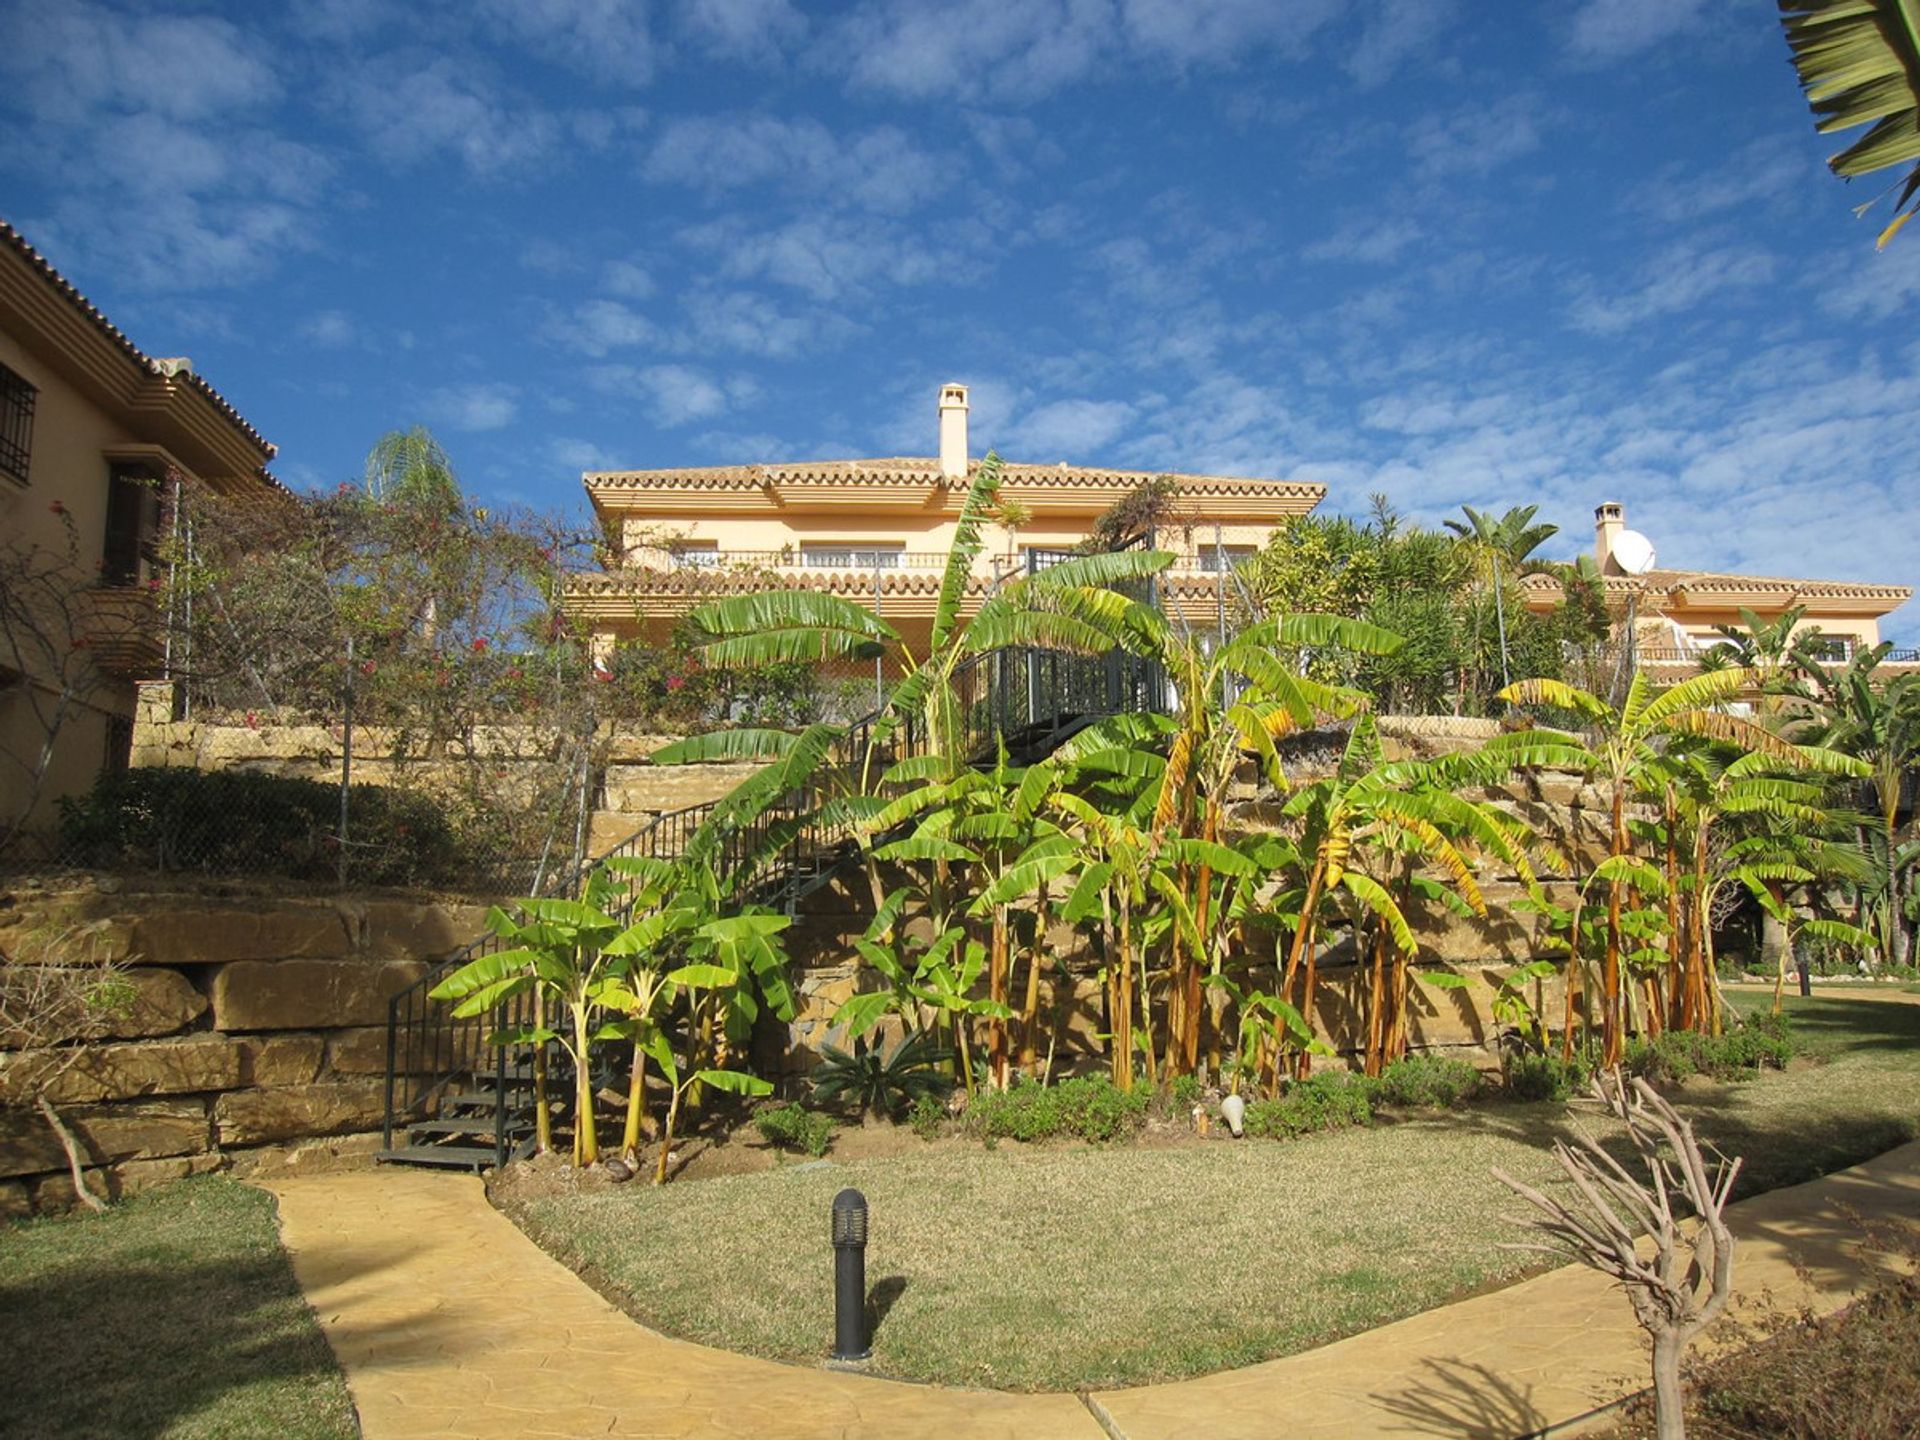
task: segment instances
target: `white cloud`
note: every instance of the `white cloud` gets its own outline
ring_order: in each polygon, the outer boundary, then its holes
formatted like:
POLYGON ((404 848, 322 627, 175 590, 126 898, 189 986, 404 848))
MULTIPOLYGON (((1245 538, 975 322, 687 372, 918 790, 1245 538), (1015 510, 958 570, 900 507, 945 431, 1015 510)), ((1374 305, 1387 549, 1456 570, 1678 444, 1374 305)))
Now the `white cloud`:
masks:
POLYGON ((620 301, 608 299, 597 299, 580 304, 567 314, 550 319, 545 329, 548 336, 561 344, 590 356, 603 357, 613 350, 660 343, 661 331, 648 317, 620 301))
POLYGON ((532 105, 514 102, 497 93, 475 67, 444 57, 425 61, 393 53, 336 78, 337 98, 377 154, 396 164, 417 164, 448 153, 479 175, 520 167, 550 152, 560 133, 552 115, 532 105))
POLYGON ((311 146, 282 139, 262 123, 283 87, 257 40, 217 17, 129 15, 83 1, 50 9, 24 2, 0 6, 0 114, 10 113, 11 167, 44 176, 54 196, 40 220, 39 238, 141 290, 176 290, 245 283, 268 273, 284 256, 315 244, 309 212, 334 172, 330 161, 311 146))
POLYGON ((481 0, 480 13, 497 32, 510 41, 527 46, 538 56, 599 81, 641 87, 652 79, 656 63, 655 43, 650 32, 646 5, 638 0, 481 0))
POLYGON ((704 352, 734 353, 768 359, 787 359, 798 355, 822 353, 847 341, 858 327, 838 311, 823 308, 807 312, 786 310, 764 295, 750 290, 722 290, 698 289, 683 298, 684 321, 675 334, 688 349, 704 352))
POLYGON ((682 0, 680 11, 681 28, 704 49, 717 56, 757 63, 769 63, 802 41, 807 29, 806 17, 788 0, 682 0))
POLYGON ((1457 11, 1453 0, 1385 0, 1370 11, 1361 35, 1344 67, 1363 91, 1378 88, 1407 62, 1427 55, 1455 22, 1457 11))
POLYGON ((1134 417, 1133 406, 1121 401, 1064 400, 1044 404, 1022 415, 1011 428, 1008 447, 1026 458, 1041 462, 1062 459, 1086 462, 1088 458, 1102 451, 1124 432, 1134 417))
POLYGON ((588 471, 605 471, 623 468, 625 463, 619 456, 593 442, 574 437, 557 437, 548 444, 548 452, 554 464, 571 470, 588 471))
POLYGON ((765 231, 747 231, 732 225, 697 227, 684 236, 689 243, 716 253, 721 272, 732 279, 764 279, 799 291, 818 301, 831 301, 881 282, 897 286, 911 286, 958 275, 962 262, 927 249, 909 231, 878 223, 852 228, 821 218, 802 218, 765 231))
POLYGON ((1375 218, 1367 221, 1350 221, 1342 225, 1330 236, 1305 248, 1302 253, 1306 258, 1364 264, 1390 264, 1397 261, 1409 247, 1425 238, 1425 231, 1415 221, 1400 219, 1375 218))
POLYGON ((1484 175, 1541 147, 1540 124, 1545 105, 1534 95, 1514 95, 1487 105, 1467 105, 1447 115, 1425 116, 1406 129, 1405 141, 1417 171, 1427 176, 1484 175))
POLYGON ((1869 242, 1867 226, 1862 225, 1856 245, 1836 252, 1814 271, 1821 307, 1830 313, 1853 322, 1884 321, 1913 314, 1920 301, 1920 250, 1899 240, 1877 252, 1869 242))
POLYGON ((1807 153, 1799 135, 1763 135, 1719 160, 1704 173, 1681 165, 1667 165, 1650 180, 1629 194, 1630 201, 1664 223, 1682 224, 1730 210, 1743 210, 1784 200, 1803 201, 1818 194, 1822 182, 1831 183, 1807 153))
POLYGON ((647 178, 658 183, 680 184, 711 193, 763 185, 828 206, 847 206, 891 214, 909 212, 940 194, 945 186, 941 164, 899 128, 883 127, 848 136, 837 135, 817 120, 750 115, 682 118, 664 127, 643 168, 647 178))
POLYGON ((603 287, 612 294, 626 299, 645 300, 654 294, 656 287, 649 270, 630 260, 612 261, 606 266, 603 275, 603 287))
POLYGON ((737 402, 751 400, 752 389, 745 381, 722 382, 703 370, 677 363, 642 367, 615 365, 597 367, 587 373, 590 385, 603 393, 638 400, 646 407, 645 418, 651 423, 671 429, 726 413, 737 402))
POLYGON ((1608 63, 1630 57, 1697 28, 1709 6, 1709 0, 1589 0, 1574 16, 1568 39, 1569 53, 1577 59, 1595 63, 1608 63))
POLYGON ((328 309, 316 313, 299 327, 300 336, 312 343, 327 348, 340 348, 353 344, 358 338, 358 329, 353 320, 342 310, 328 309))
POLYGON ((1777 268, 1773 255, 1757 247, 1741 244, 1714 246, 1694 240, 1669 247, 1643 267, 1640 279, 1631 290, 1606 294, 1590 283, 1569 312, 1569 322, 1577 329, 1597 335, 1618 335, 1659 317, 1692 313, 1707 299, 1764 286, 1773 279, 1777 268))
POLYGON ((1321 25, 1338 13, 1338 0, 1295 0, 1283 6, 1270 0, 1118 0, 968 0, 868 0, 831 31, 820 45, 821 64, 845 71, 853 87, 917 99, 939 97, 1033 100, 1075 83, 1119 78, 1133 69, 1179 73, 1199 66, 1234 67, 1262 49, 1298 57, 1321 25))
POLYGON ((457 430, 479 432, 501 429, 512 423, 518 412, 517 391, 511 386, 498 382, 440 387, 426 398, 425 409, 432 418, 457 430))
POLYGON ((186 121, 268 104, 281 93, 274 66, 262 46, 225 20, 210 16, 127 15, 84 0, 66 0, 52 7, 37 0, 15 0, 0 9, 0 32, 8 38, 0 50, 0 69, 23 109, 41 121, 83 122, 103 112, 140 110, 186 121))

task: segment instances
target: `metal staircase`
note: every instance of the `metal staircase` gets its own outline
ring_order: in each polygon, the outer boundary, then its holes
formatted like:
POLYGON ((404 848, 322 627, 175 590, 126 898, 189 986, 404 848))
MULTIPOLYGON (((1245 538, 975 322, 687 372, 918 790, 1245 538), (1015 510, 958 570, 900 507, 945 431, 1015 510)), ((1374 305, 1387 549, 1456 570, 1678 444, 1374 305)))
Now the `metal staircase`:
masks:
MULTIPOLYGON (((429 993, 457 969, 506 943, 490 933, 438 963, 389 1002, 383 1161, 478 1171, 533 1153, 534 1088, 530 1057, 521 1049, 488 1044, 495 1031, 532 1021, 532 994, 517 995, 491 1014, 460 1019, 429 993)), ((1106 716, 1167 710, 1166 679, 1155 664, 1117 650, 1097 657, 1022 646, 990 652, 957 668, 952 679, 961 705, 963 750, 975 764, 993 764, 1003 744, 1012 762, 1027 765, 1043 758, 1080 730, 1106 716)), ((736 898, 792 910, 859 853, 852 832, 829 833, 814 819, 815 795, 797 794, 721 838, 716 868, 738 877, 736 898)), ((591 869, 620 855, 677 859, 720 802, 709 802, 664 813, 621 842, 543 889, 547 895, 578 895, 591 869)), ((877 711, 850 724, 834 748, 827 770, 847 777, 866 760, 882 718, 877 711)), ((560 1047, 551 1047, 547 1090, 558 1125, 574 1092, 569 1059, 560 1047)), ((907 720, 884 735, 874 757, 882 765, 922 751, 918 722, 907 720)), ((1034 555, 1029 567, 1043 569, 1049 557, 1034 555)))

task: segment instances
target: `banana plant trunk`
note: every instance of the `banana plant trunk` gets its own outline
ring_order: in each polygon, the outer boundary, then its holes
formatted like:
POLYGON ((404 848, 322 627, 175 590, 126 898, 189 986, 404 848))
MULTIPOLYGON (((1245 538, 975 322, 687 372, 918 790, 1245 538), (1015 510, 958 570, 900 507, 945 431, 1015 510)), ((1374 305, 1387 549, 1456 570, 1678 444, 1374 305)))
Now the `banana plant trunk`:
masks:
MULTIPOLYGON (((1609 881, 1607 938, 1602 975, 1602 1070, 1614 1070, 1620 1065, 1624 1053, 1623 1012, 1624 995, 1621 971, 1623 884, 1616 878, 1609 881)), ((1619 857, 1628 853, 1628 837, 1625 822, 1625 796, 1623 783, 1615 781, 1612 797, 1612 856, 1619 857)))
POLYGON ((576 1166, 587 1167, 598 1163, 599 1155, 594 1109, 594 1097, 589 1034, 591 1018, 588 1006, 582 1002, 571 1005, 575 1043, 575 1079, 574 1156, 576 1166))

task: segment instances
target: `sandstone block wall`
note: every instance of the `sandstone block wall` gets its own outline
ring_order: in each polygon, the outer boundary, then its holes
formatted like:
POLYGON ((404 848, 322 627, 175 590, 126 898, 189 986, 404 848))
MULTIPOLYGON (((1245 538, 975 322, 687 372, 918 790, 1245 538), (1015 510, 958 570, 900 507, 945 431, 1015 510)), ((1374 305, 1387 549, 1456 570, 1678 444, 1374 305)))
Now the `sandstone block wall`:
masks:
POLYGON ((73 1200, 65 1156, 33 1102, 43 1089, 78 1139, 97 1189, 121 1193, 203 1170, 320 1163, 372 1151, 383 1114, 387 1001, 436 961, 469 943, 484 930, 484 905, 376 894, 312 895, 260 887, 164 890, 104 880, 66 884, 15 882, 0 895, 0 950, 13 964, 54 966, 89 956, 119 961, 129 1003, 106 1014, 93 1037, 77 1042, 71 1026, 32 1050, 0 1030, 0 1215, 61 1207, 73 1200))

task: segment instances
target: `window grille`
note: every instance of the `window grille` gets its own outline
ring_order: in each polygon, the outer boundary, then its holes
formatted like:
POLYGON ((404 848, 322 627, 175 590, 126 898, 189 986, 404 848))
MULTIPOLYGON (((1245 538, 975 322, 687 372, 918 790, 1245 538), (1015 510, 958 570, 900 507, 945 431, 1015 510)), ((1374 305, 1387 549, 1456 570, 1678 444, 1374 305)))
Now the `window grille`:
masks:
POLYGON ((37 391, 31 384, 6 366, 0 364, 0 474, 22 485, 29 483, 28 476, 33 420, 37 391))

